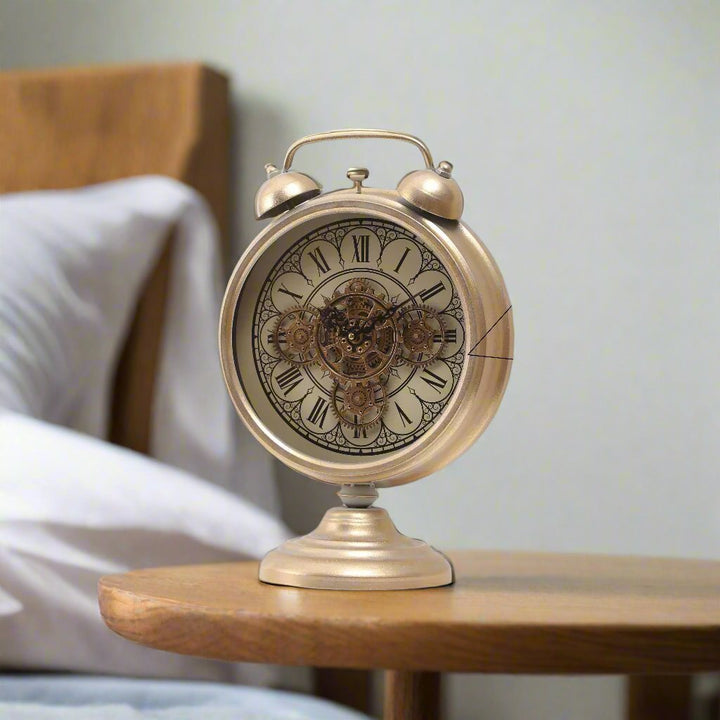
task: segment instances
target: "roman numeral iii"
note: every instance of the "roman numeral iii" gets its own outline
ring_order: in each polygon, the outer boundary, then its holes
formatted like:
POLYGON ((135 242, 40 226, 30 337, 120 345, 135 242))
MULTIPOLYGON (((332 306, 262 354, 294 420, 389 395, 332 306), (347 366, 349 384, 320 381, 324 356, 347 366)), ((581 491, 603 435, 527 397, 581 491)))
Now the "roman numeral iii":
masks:
POLYGON ((444 340, 448 344, 457 342, 457 329, 454 328, 450 329, 446 329, 443 336, 439 333, 436 333, 433 338, 435 343, 440 343, 444 340))
POLYGON ((443 282, 439 282, 431 287, 418 293, 417 295, 421 300, 424 303, 428 302, 430 299, 444 290, 445 286, 443 282))

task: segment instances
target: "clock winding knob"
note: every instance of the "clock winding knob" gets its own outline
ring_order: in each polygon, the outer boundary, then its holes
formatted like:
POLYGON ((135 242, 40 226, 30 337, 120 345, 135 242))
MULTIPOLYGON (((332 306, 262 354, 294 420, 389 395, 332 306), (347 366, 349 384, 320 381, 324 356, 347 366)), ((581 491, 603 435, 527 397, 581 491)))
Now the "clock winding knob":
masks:
POLYGON ((353 182, 353 186, 356 192, 360 193, 362 190, 362 184, 369 176, 369 171, 367 168, 355 167, 350 167, 345 175, 353 182))

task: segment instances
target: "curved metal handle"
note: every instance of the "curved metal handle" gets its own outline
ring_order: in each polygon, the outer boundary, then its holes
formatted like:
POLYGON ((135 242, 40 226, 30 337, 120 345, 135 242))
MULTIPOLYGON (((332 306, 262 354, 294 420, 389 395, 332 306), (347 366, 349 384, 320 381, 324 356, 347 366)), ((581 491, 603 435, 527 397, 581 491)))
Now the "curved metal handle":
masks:
POLYGON ((286 154, 281 172, 287 172, 290 168, 296 152, 302 145, 329 140, 370 138, 398 140, 408 142, 416 146, 422 154, 428 170, 434 168, 433 160, 429 149, 425 143, 415 136, 409 134, 387 130, 373 129, 344 129, 306 136, 295 141, 289 148, 286 154))

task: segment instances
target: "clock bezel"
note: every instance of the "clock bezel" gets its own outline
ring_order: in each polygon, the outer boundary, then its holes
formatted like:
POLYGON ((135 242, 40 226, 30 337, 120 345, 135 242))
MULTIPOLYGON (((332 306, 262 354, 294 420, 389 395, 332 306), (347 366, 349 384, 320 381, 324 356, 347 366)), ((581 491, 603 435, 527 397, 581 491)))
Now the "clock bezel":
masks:
POLYGON ((286 213, 270 223, 260 232, 239 260, 230 278, 222 305, 219 330, 220 357, 224 379, 236 410, 255 438, 272 454, 294 470, 328 484, 373 483, 378 487, 390 487, 413 481, 438 470, 463 452, 482 433, 496 413, 509 378, 513 344, 512 314, 505 284, 494 260, 481 241, 461 222, 432 219, 408 208, 394 191, 363 188, 361 193, 351 190, 342 190, 320 196, 286 213), (299 226, 345 213, 350 217, 372 217, 399 224, 415 234, 430 247, 444 265, 456 290, 464 312, 466 353, 463 368, 452 396, 432 427, 408 446, 375 457, 365 456, 346 462, 321 460, 296 448, 275 434, 256 412, 245 392, 236 367, 234 330, 235 312, 244 285, 254 265, 265 252, 299 226), (467 357, 472 349, 482 340, 484 354, 493 358, 467 357), (504 320, 489 330, 500 317, 504 320))

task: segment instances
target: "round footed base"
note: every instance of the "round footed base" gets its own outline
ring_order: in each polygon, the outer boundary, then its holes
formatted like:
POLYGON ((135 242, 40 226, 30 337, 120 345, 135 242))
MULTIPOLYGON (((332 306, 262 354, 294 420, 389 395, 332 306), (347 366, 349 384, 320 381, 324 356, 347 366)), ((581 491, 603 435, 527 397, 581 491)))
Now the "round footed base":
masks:
POLYGON ((386 590, 415 589, 450 585, 453 581, 453 570, 450 561, 441 553, 422 541, 406 537, 397 531, 386 510, 374 507, 361 509, 338 507, 328 510, 317 528, 308 535, 290 540, 266 555, 260 564, 259 579, 267 583, 315 589, 350 590, 386 590))

